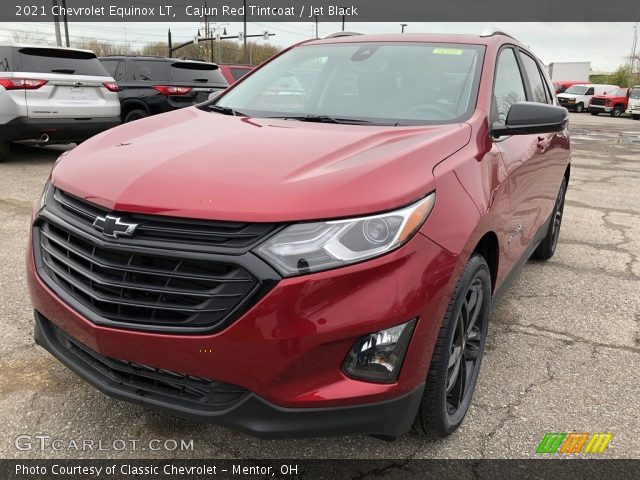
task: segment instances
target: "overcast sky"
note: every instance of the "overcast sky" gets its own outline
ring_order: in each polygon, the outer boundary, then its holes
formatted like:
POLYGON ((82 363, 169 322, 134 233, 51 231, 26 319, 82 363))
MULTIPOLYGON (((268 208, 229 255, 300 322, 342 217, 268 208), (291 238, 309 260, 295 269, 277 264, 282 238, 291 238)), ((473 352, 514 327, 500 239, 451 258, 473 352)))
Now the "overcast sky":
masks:
MULTIPOLYGON (((461 33, 480 34, 486 27, 497 27, 511 34, 527 45, 546 63, 562 61, 590 61, 593 70, 613 71, 630 56, 633 40, 633 23, 494 23, 407 23, 406 32, 461 33)), ((152 41, 166 41, 168 27, 172 30, 174 44, 193 38, 200 25, 196 23, 78 23, 69 23, 69 29, 72 40, 81 37, 89 37, 116 43, 127 43, 135 48, 152 41)), ((259 23, 249 22, 247 34, 261 34, 265 29, 277 35, 268 40, 276 45, 285 46, 315 36, 315 25, 311 23, 259 23)), ((55 43, 54 31, 52 23, 32 23, 0 22, 0 41, 12 40, 14 31, 36 35, 41 43, 55 43)), ((347 23, 345 30, 366 33, 400 32, 400 25, 396 23, 347 23)), ((321 37, 340 30, 342 24, 335 22, 328 22, 319 24, 319 33, 321 37)), ((241 22, 226 25, 227 35, 236 35, 242 28, 241 22)))

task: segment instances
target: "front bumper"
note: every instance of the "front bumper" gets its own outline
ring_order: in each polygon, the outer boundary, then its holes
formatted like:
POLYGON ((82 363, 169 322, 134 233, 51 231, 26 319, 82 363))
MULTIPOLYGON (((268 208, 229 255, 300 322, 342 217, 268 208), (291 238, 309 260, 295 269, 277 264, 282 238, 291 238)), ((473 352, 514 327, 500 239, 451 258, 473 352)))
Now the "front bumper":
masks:
POLYGON ((49 142, 69 142, 85 140, 97 134, 120 124, 122 120, 118 117, 98 117, 86 119, 58 118, 40 118, 18 117, 0 126, 0 141, 39 140, 44 133, 50 137, 49 142))
POLYGON ((36 312, 83 345, 104 357, 236 385, 248 391, 247 399, 223 412, 205 411, 193 412, 183 405, 163 403, 96 378, 64 358, 42 332, 37 333, 39 342, 71 369, 109 395, 185 416, 198 418, 262 435, 288 436, 363 433, 396 436, 408 429, 417 410, 432 352, 453 285, 451 279, 457 277, 460 266, 455 257, 419 233, 403 247, 385 256, 356 265, 282 280, 261 300, 225 329, 211 334, 186 335, 130 330, 97 325, 81 315, 62 300, 43 283, 36 270, 31 248, 28 255, 28 279, 31 297, 36 312), (398 379, 392 384, 371 383, 348 378, 340 367, 353 343, 363 335, 406 322, 415 317, 419 318, 398 379))
POLYGON ((609 113, 614 109, 610 106, 596 105, 591 104, 589 107, 590 112, 591 111, 595 111, 609 113))
POLYGON ((202 422, 209 422, 240 430, 265 438, 337 435, 350 433, 373 434, 396 437, 407 431, 411 426, 423 394, 423 384, 406 394, 391 400, 364 405, 328 408, 284 408, 273 404, 252 393, 241 396, 236 400, 222 404, 217 408, 208 410, 181 404, 172 397, 146 390, 144 396, 140 395, 140 390, 107 374, 99 368, 76 355, 54 332, 55 327, 36 311, 35 320, 35 338, 37 343, 48 351, 67 367, 90 384, 109 396, 202 422))

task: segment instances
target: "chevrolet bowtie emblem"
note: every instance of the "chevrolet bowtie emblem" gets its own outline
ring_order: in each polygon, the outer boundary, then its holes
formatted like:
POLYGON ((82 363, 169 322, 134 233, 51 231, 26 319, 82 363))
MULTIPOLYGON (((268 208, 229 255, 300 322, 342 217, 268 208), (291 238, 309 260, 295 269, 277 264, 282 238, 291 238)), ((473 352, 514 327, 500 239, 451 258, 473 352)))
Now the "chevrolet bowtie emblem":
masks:
POLYGON ((126 237, 131 237, 138 224, 126 223, 121 221, 120 217, 110 216, 112 215, 107 215, 104 217, 98 217, 94 220, 93 225, 97 230, 101 231, 103 235, 111 238, 126 237))

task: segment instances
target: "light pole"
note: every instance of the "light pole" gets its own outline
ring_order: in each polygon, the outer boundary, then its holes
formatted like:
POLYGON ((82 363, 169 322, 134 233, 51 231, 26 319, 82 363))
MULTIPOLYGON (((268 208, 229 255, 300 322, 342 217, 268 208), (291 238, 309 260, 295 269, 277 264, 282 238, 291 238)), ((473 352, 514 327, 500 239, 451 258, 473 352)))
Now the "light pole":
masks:
POLYGON ((403 23, 400 24, 401 28, 401 33, 405 33, 405 27, 409 26, 407 25, 409 24, 403 23))

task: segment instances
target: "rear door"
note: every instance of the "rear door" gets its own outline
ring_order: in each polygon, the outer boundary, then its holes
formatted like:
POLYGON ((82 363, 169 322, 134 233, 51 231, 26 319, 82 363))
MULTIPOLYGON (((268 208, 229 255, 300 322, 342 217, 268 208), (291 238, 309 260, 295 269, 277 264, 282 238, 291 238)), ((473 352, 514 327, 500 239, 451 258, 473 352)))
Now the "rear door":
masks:
POLYGON ((27 113, 30 118, 68 118, 81 119, 99 117, 119 117, 120 107, 117 92, 113 92, 105 87, 104 82, 114 82, 112 78, 92 52, 76 50, 40 47, 24 47, 17 50, 17 61, 20 71, 14 73, 14 77, 44 80, 45 84, 36 89, 25 90, 27 113))

